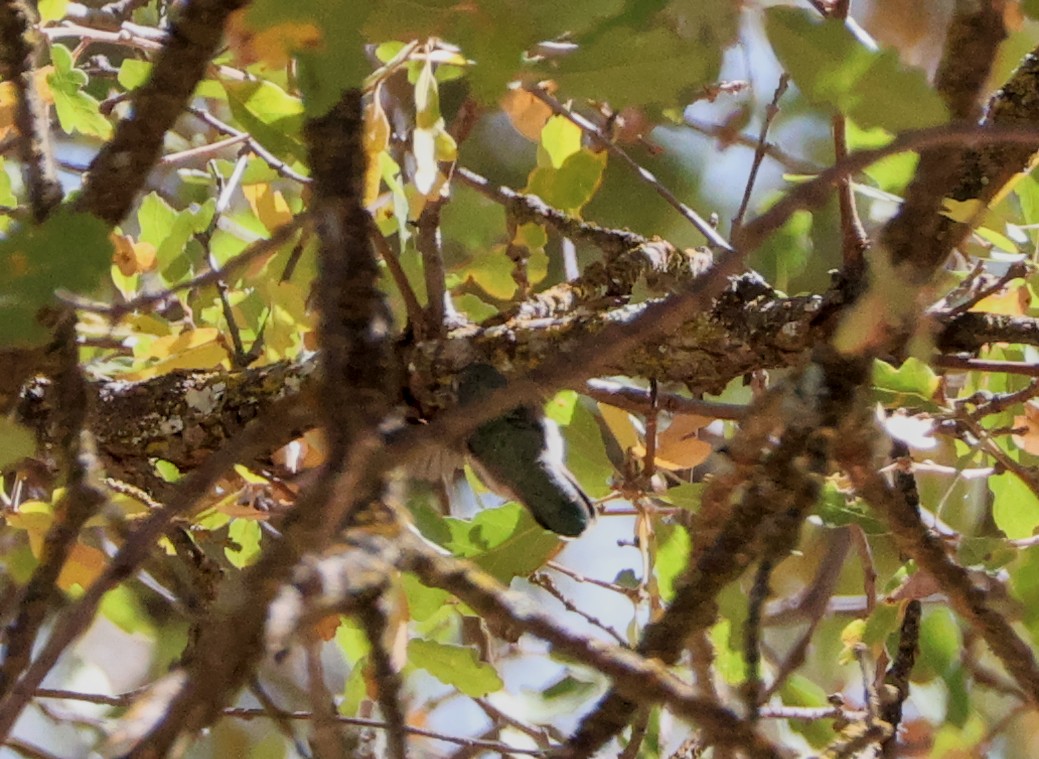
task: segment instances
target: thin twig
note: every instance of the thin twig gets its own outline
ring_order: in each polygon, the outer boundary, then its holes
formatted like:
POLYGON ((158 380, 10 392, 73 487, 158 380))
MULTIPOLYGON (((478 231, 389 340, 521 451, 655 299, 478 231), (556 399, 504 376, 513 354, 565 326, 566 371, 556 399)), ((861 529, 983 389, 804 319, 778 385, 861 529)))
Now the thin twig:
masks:
MULTIPOLYGON (((348 753, 348 747, 335 719, 336 713, 335 701, 325 682, 324 668, 321 659, 321 640, 311 633, 303 645, 305 662, 307 690, 311 706, 312 721, 309 744, 314 748, 315 759, 335 759, 348 753)), ((387 734, 393 736, 392 730, 387 734)))
POLYGON ((993 360, 969 358, 955 355, 939 355, 932 358, 932 363, 939 368, 963 371, 979 371, 998 372, 1035 377, 1039 377, 1039 364, 1034 363, 999 360, 993 360))
MULTIPOLYGON (((520 754, 538 756, 548 753, 547 749, 529 749, 512 747, 502 743, 462 737, 406 725, 402 729, 409 734, 464 746, 470 746, 510 754, 520 754)), ((136 691, 113 696, 100 694, 93 694, 55 689, 39 689, 35 694, 37 698, 66 699, 123 708, 130 706, 140 694, 136 691)), ((245 720, 264 719, 272 719, 273 715, 265 708, 228 707, 222 710, 222 716, 245 720)), ((340 715, 336 714, 332 717, 340 724, 377 729, 387 729, 388 725, 385 721, 340 715)), ((314 719, 314 713, 307 711, 287 711, 277 710, 277 716, 281 719, 296 721, 309 721, 314 719)))
MULTIPOLYGON (((653 407, 649 391, 609 380, 593 379, 576 388, 583 394, 597 401, 642 414, 650 414, 653 407)), ((657 392, 656 406, 659 411, 674 415, 692 415, 706 417, 712 419, 739 420, 746 414, 747 406, 740 404, 734 404, 683 397, 672 393, 657 392)))
POLYGON ((138 310, 154 307, 169 299, 175 293, 199 288, 213 283, 241 269, 251 262, 270 254, 291 240, 294 235, 310 223, 312 218, 311 213, 306 211, 297 215, 274 231, 268 239, 257 241, 219 267, 210 269, 185 282, 151 293, 143 293, 123 303, 109 304, 99 304, 66 294, 62 299, 77 309, 88 312, 103 314, 115 320, 138 310))
POLYGON ((393 663, 391 654, 387 648, 387 636, 389 617, 384 607, 388 600, 384 593, 362 609, 359 617, 371 647, 369 657, 371 662, 373 681, 377 690, 377 698, 383 718, 387 724, 387 751, 386 756, 390 759, 405 759, 407 752, 404 727, 406 723, 406 717, 401 698, 402 678, 393 663))
POLYGON ((788 154, 773 143, 766 143, 762 146, 757 138, 744 134, 733 135, 723 126, 702 121, 686 116, 684 120, 685 125, 696 131, 708 136, 716 138, 721 142, 722 149, 730 142, 755 150, 762 149, 765 155, 780 164, 789 171, 800 174, 812 175, 818 172, 819 166, 813 163, 788 154))
POLYGON ((152 555, 156 541, 165 533, 174 517, 188 510, 205 495, 217 480, 239 462, 252 459, 273 447, 270 441, 282 439, 286 432, 309 422, 308 416, 294 398, 274 404, 265 416, 246 428, 177 484, 164 509, 152 512, 139 523, 104 571, 87 589, 82 596, 57 619, 46 642, 11 691, 0 703, 0 735, 7 733, 47 674, 73 641, 80 636, 94 619, 104 595, 132 575, 145 560, 152 555))
POLYGON ((311 184, 311 178, 301 174, 293 169, 285 162, 278 158, 261 144, 249 133, 238 130, 216 117, 206 110, 192 107, 187 109, 188 112, 223 134, 228 135, 230 139, 241 139, 247 141, 252 151, 265 161, 279 175, 302 184, 311 184))
POLYGON ((683 203, 650 172, 641 166, 625 151, 608 138, 598 127, 585 118, 567 108, 538 85, 527 85, 526 90, 551 108, 554 113, 568 119, 598 141, 602 146, 625 163, 642 181, 648 185, 670 205, 674 208, 702 234, 715 252, 732 252, 731 246, 714 228, 709 222, 683 203))
POLYGON ((732 221, 731 230, 732 239, 738 242, 745 215, 748 209, 754 185, 765 154, 764 147, 767 141, 768 132, 774 119, 779 113, 779 102, 789 85, 789 75, 784 72, 780 75, 779 80, 771 101, 766 108, 758 141, 758 146, 755 150, 749 174, 738 210, 732 221))

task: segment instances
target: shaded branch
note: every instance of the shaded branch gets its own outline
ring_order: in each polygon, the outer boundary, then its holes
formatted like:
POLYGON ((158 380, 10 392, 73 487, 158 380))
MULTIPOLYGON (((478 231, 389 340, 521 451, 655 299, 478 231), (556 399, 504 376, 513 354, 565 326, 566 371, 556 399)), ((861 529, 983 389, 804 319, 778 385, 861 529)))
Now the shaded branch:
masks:
POLYGON ((160 155, 165 134, 184 110, 220 43, 226 21, 230 14, 246 4, 246 0, 199 0, 181 5, 147 82, 134 92, 131 99, 131 115, 119 122, 113 137, 102 149, 91 163, 82 191, 75 204, 77 209, 91 213, 112 225, 119 223, 127 214, 160 155))
POLYGON ((968 571, 951 559, 941 541, 931 533, 921 521, 918 513, 900 491, 893 489, 874 468, 868 458, 873 440, 873 431, 863 430, 856 435, 849 434, 835 450, 838 462, 847 473, 857 491, 890 527, 899 550, 915 560, 920 568, 932 575, 946 594, 953 609, 978 631, 1009 673, 1033 703, 1039 705, 1039 666, 1029 645, 1018 636, 1008 621, 988 605, 984 590, 974 584, 968 571))
POLYGON ((781 755, 778 749, 761 736, 745 721, 713 702, 696 696, 691 688, 672 676, 659 662, 644 658, 628 650, 574 634, 533 608, 527 601, 508 592, 490 578, 464 562, 442 556, 417 540, 409 539, 405 548, 404 567, 416 572, 425 584, 447 590, 485 617, 522 630, 546 640, 557 653, 573 657, 612 679, 617 687, 631 698, 664 702, 676 714, 696 723, 714 744, 741 747, 757 757, 776 757, 781 755))
POLYGON ((13 82, 17 98, 14 121, 20 135, 18 146, 33 216, 38 223, 62 200, 63 193, 57 174, 50 142, 49 121, 47 107, 40 96, 35 79, 35 67, 38 51, 33 41, 33 12, 28 5, 20 0, 3 0, 0 4, 0 80, 13 82))
POLYGON ((0 698, 8 695, 14 683, 29 664, 33 648, 52 602, 59 593, 58 578, 86 522, 97 513, 107 498, 97 481, 97 463, 90 434, 86 426, 89 415, 89 401, 86 381, 80 369, 78 350, 75 339, 76 316, 70 311, 65 313, 55 332, 55 344, 60 364, 54 383, 56 400, 57 450, 65 475, 65 492, 54 509, 54 520, 45 535, 38 563, 27 583, 18 595, 16 617, 6 630, 4 655, 0 670, 0 698))

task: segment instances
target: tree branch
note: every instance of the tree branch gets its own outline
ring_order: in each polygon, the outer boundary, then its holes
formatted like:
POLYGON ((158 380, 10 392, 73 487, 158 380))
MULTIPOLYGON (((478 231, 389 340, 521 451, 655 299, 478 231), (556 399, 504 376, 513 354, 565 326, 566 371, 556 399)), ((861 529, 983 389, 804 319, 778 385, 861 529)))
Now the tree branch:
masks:
POLYGON ((74 206, 79 210, 91 213, 112 225, 119 223, 127 214, 160 155, 165 134, 184 110, 220 43, 226 21, 230 14, 246 4, 246 0, 198 0, 181 6, 147 82, 133 93, 131 115, 119 122, 113 137, 92 161, 80 195, 74 206))

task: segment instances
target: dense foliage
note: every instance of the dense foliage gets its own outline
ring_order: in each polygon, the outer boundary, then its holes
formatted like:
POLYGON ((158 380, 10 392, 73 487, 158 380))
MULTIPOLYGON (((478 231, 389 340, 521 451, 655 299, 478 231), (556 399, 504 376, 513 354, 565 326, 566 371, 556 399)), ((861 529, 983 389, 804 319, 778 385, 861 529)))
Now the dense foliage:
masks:
POLYGON ((1022 0, 804 0, 591 0, 147 1, 0 0, 0 499, 1 736, 19 755, 206 756, 1023 756, 1031 753, 1039 696, 1039 413, 1038 182, 1028 173, 1039 137, 1039 3, 1022 0), (548 520, 529 467, 545 463, 503 434, 548 434, 541 412, 563 432, 569 470, 598 513, 593 525, 571 540, 543 528, 581 533, 586 523, 548 520), (459 404, 459 377, 486 363, 492 386, 459 404))

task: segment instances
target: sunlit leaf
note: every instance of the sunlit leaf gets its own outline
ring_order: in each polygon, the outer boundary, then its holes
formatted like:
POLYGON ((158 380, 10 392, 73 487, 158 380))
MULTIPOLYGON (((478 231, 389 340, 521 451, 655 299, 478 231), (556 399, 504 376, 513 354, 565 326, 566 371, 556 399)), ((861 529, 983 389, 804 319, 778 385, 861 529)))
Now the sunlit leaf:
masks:
POLYGON ((923 71, 905 68, 892 51, 877 52, 864 46, 841 20, 821 20, 817 13, 786 7, 773 7, 766 10, 766 29, 776 55, 806 97, 813 102, 825 104, 850 117, 862 127, 881 127, 891 132, 938 125, 948 120, 947 111, 941 99, 928 83, 923 71), (886 108, 877 108, 878 97, 883 98, 886 108))
POLYGON ((300 137, 302 125, 303 105, 299 99, 287 93, 273 82, 261 80, 239 82, 223 81, 231 111, 238 123, 262 144, 278 156, 289 161, 305 158, 305 152, 300 137))
POLYGON ((43 224, 18 226, 0 241, 0 269, 5 275, 0 281, 0 344, 30 345, 46 338, 47 332, 35 319, 39 309, 53 302, 55 292, 60 289, 78 292, 90 292, 107 274, 111 263, 112 247, 105 223, 90 214, 78 213, 63 207, 55 211, 43 224))
POLYGON ((106 140, 111 137, 113 128, 109 120, 100 113, 99 102, 95 98, 83 91, 88 81, 87 75, 81 70, 73 67, 71 52, 64 46, 57 44, 50 47, 54 71, 47 77, 54 100, 54 106, 62 129, 69 134, 76 132, 106 140))
POLYGON ((494 509, 484 509, 470 521, 450 518, 444 520, 452 535, 445 546, 457 555, 467 558, 500 581, 507 583, 515 576, 524 576, 541 567, 559 547, 558 537, 540 527, 521 505, 510 503, 494 509))
POLYGON ((516 87, 510 89, 499 101, 502 109, 508 117, 511 124, 518 132, 532 142, 540 142, 543 127, 552 115, 551 107, 524 89, 516 87))
POLYGON ((260 524, 257 520, 238 518, 231 521, 228 530, 228 538, 234 546, 225 547, 225 554, 232 565, 241 568, 253 563, 259 554, 262 533, 260 524))
POLYGON ((446 684, 450 685, 472 698, 478 698, 503 688, 503 682, 492 666, 478 660, 474 648, 439 643, 431 640, 413 639, 408 644, 408 658, 410 663, 425 670, 446 684))
POLYGON ((1023 538, 1032 536, 1039 525, 1039 498, 1016 474, 1006 473, 989 478, 988 483, 993 495, 992 515, 996 525, 1011 539, 1023 538))
POLYGON ((0 470, 24 458, 32 455, 35 450, 36 442, 32 431, 13 420, 0 416, 0 470))

